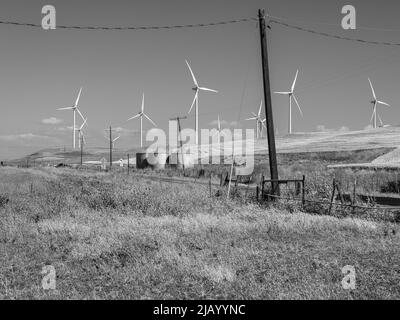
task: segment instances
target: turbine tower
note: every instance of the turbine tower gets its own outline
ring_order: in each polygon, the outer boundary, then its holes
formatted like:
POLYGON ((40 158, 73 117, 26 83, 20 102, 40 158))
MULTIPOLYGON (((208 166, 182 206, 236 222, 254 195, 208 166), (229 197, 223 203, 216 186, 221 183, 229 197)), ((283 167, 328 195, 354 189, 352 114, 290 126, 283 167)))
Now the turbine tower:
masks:
POLYGON ((199 137, 198 128, 199 130, 199 114, 198 110, 199 100, 199 91, 207 91, 211 92, 218 93, 218 91, 211 89, 203 87, 200 87, 192 70, 187 60, 186 59, 186 63, 192 76, 192 77, 195 87, 192 88, 195 92, 194 100, 193 100, 192 104, 188 113, 190 113, 194 105, 195 105, 195 125, 196 141, 196 145, 198 145, 199 137))
POLYGON ((84 126, 87 125, 87 118, 85 118, 83 124, 79 127, 78 131, 79 145, 79 150, 81 147, 81 141, 82 139, 85 145, 86 143, 83 131, 84 126))
POLYGON ((284 95, 288 95, 289 99, 289 112, 288 129, 288 133, 291 134, 292 132, 292 97, 295 102, 299 110, 302 117, 303 117, 303 113, 296 98, 294 94, 294 91, 298 75, 299 70, 297 70, 294 81, 291 87, 290 91, 284 92, 275 92, 275 93, 284 95))
POLYGON ((262 120, 261 115, 263 102, 261 101, 259 109, 258 114, 254 114, 256 113, 252 112, 253 117, 244 120, 248 121, 251 120, 256 120, 256 136, 257 140, 260 136, 260 133, 262 133, 262 129, 263 127, 266 128, 266 127, 265 123, 266 119, 262 120))
POLYGON ((141 142, 141 148, 143 148, 143 117, 147 118, 155 127, 157 126, 151 118, 144 113, 144 98, 145 100, 144 93, 143 93, 141 110, 138 114, 128 119, 127 121, 129 121, 140 117, 140 124, 141 142))
POLYGON ((79 101, 81 96, 82 90, 82 88, 80 88, 77 98, 74 105, 72 106, 56 109, 59 110, 73 110, 73 149, 77 148, 76 147, 76 130, 77 132, 76 123, 76 111, 81 116, 82 120, 86 120, 85 119, 79 109, 79 101))
POLYGON ((383 122, 378 112, 377 111, 377 105, 380 104, 389 107, 391 106, 388 103, 378 100, 375 93, 374 89, 371 82, 370 78, 368 78, 368 79, 371 89, 373 95, 373 99, 371 102, 373 105, 373 109, 372 116, 370 122, 374 121, 373 122, 373 127, 376 128, 377 128, 377 118, 379 118, 379 120, 382 126, 383 126, 383 122))

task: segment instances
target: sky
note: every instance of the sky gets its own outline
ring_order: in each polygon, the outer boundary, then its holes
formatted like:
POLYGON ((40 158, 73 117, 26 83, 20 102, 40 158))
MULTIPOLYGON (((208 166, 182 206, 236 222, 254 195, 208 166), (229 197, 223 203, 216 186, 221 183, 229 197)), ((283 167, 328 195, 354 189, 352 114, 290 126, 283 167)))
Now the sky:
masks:
MULTIPOLYGON (((107 141, 103 136, 104 129, 110 125, 120 130, 121 138, 115 147, 132 148, 140 143, 139 120, 125 121, 139 111, 143 91, 146 98, 145 111, 161 128, 167 130, 169 118, 187 115, 193 99, 192 81, 184 59, 189 61, 201 85, 216 89, 219 93, 202 93, 199 100, 200 128, 213 128, 219 114, 224 127, 237 128, 253 128, 255 123, 243 120, 256 111, 263 97, 259 34, 256 20, 242 23, 210 27, 166 30, 110 31, 76 30, 47 30, 0 24, 0 38, 2 42, 0 53, 0 159, 11 159, 48 147, 72 147, 72 112, 55 110, 73 104, 79 89, 84 87, 79 108, 88 119, 88 126, 85 132, 88 147, 106 147, 107 141)), ((299 76, 295 92, 304 114, 304 118, 293 108, 293 129, 296 133, 323 130, 361 130, 369 126, 372 109, 368 76, 372 80, 378 97, 393 106, 379 110, 385 124, 399 125, 400 107, 398 97, 400 78, 400 46, 380 46, 327 38, 272 24, 268 36, 271 91, 285 91, 289 89, 298 68, 299 76)), ((48 3, 56 7, 58 25, 107 26, 138 26, 169 25, 213 22, 242 18, 256 17, 259 8, 265 8, 270 15, 285 18, 291 23, 320 31, 366 40, 400 42, 399 2, 363 0, 342 1, 292 0, 225 0, 162 0, 135 1, 131 0, 72 0, 68 1, 54 0, 2 0, 0 4, 0 20, 24 22, 40 24, 42 19, 41 8, 48 3), (342 19, 341 8, 349 3, 356 8, 358 29, 354 30, 343 30, 340 25, 342 19)), ((272 102, 275 126, 280 136, 288 131, 288 103, 287 98, 273 93, 272 102)), ((181 124, 185 128, 194 127, 194 112, 181 124)), ((145 121, 145 130, 151 129, 151 124, 145 121)))

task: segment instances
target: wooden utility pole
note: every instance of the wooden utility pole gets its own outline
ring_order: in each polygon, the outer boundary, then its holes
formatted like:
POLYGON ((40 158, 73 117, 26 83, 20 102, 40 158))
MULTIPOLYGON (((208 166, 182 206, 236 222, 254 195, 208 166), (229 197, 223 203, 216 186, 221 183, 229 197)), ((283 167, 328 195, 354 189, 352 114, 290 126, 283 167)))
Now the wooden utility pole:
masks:
POLYGON ((81 150, 80 155, 80 165, 82 168, 83 162, 83 135, 81 135, 80 140, 81 140, 80 143, 81 148, 79 149, 81 149, 80 152, 81 150))
POLYGON ((112 127, 110 126, 109 130, 109 134, 110 150, 109 154, 110 158, 109 160, 110 162, 110 171, 112 168, 112 151, 113 147, 112 132, 112 127))
POLYGON ((265 10, 260 8, 259 13, 259 26, 260 32, 261 50, 263 81, 264 97, 267 129, 268 149, 269 156, 270 174, 272 182, 272 195, 280 195, 279 185, 278 180, 279 179, 278 172, 276 152, 275 138, 272 107, 271 96, 270 82, 269 75, 268 54, 266 32, 265 10))
POLYGON ((178 125, 178 137, 180 144, 181 153, 182 157, 181 156, 182 162, 182 166, 183 170, 185 169, 184 164, 183 149, 182 140, 181 131, 181 127, 180 120, 184 120, 188 118, 186 117, 179 117, 179 116, 177 117, 169 120, 173 121, 177 121, 178 125))

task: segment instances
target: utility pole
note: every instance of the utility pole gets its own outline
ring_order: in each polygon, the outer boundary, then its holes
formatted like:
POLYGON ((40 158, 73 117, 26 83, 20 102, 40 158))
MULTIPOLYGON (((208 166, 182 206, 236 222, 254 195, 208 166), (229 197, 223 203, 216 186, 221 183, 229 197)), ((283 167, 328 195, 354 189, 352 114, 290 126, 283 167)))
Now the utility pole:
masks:
POLYGON ((81 146, 80 150, 81 148, 80 152, 81 150, 80 155, 80 164, 82 168, 83 162, 83 135, 80 135, 80 148, 81 146))
POLYGON ((262 69, 263 73, 263 81, 264 97, 266 117, 267 131, 268 147, 270 170, 270 174, 272 182, 272 195, 280 195, 279 185, 278 180, 279 179, 278 172, 275 140, 273 118, 269 73, 268 54, 266 32, 265 10, 260 8, 258 13, 259 19, 260 38, 261 46, 262 69))
POLYGON ((184 164, 183 149, 182 140, 181 131, 181 127, 180 120, 184 120, 188 118, 186 117, 179 117, 179 116, 177 117, 169 120, 173 121, 177 121, 178 125, 178 132, 181 152, 182 158, 181 156, 182 162, 183 171, 185 169, 184 164))
POLYGON ((110 125, 109 132, 110 152, 110 171, 112 168, 112 150, 113 146, 112 133, 112 128, 110 125))

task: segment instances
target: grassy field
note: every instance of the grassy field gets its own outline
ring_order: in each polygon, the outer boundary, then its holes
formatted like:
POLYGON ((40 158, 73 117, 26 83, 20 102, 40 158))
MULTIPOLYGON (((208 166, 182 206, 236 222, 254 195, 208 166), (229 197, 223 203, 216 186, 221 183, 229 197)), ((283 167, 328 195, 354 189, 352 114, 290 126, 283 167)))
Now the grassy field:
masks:
POLYGON ((185 185, 146 181, 137 176, 115 173, 100 173, 56 168, 34 169, 0 168, 0 299, 229 299, 400 299, 400 228, 398 224, 369 219, 342 218, 305 214, 295 207, 288 211, 283 208, 261 206, 239 198, 226 202, 223 196, 210 196, 208 187, 197 185, 185 185), (42 270, 44 265, 53 265, 57 276, 56 290, 42 290, 42 270), (343 290, 341 283, 343 276, 341 269, 346 265, 354 265, 356 272, 356 290, 343 290))

